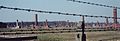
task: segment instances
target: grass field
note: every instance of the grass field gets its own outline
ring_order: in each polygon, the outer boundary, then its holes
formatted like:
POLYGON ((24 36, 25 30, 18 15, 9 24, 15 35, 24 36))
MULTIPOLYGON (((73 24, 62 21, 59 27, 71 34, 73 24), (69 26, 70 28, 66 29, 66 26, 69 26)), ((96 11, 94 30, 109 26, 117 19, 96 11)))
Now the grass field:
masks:
MULTIPOLYGON (((99 40, 104 41, 120 41, 120 32, 118 31, 104 31, 100 32, 85 32, 87 37, 87 41, 101 41, 99 40)), ((78 39, 76 37, 78 33, 79 33, 81 37, 81 32, 73 32, 71 33, 52 33, 40 34, 38 37, 39 41, 76 41, 78 39)), ((80 39, 81 39, 81 38, 80 37, 80 39)))

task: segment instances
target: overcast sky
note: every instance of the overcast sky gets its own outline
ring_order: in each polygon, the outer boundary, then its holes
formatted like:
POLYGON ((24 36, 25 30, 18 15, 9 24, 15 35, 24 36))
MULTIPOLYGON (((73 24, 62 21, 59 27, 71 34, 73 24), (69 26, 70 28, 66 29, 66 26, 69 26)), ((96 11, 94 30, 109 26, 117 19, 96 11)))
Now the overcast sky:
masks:
MULTIPOLYGON (((73 13, 87 15, 95 15, 108 16, 112 16, 113 12, 112 13, 113 9, 113 8, 102 7, 98 6, 88 5, 89 4, 76 3, 65 0, 0 0, 0 5, 12 7, 26 8, 38 10, 51 11, 57 11, 62 12, 73 13)), ((61 15, 49 14, 43 13, 31 12, 21 11, 17 11, 5 9, 1 9, 0 12, 0 21, 3 22, 14 22, 18 19, 20 21, 34 21, 34 14, 38 14, 39 21, 46 21, 44 20, 48 19, 48 21, 67 21, 65 20, 75 21, 77 22, 81 20, 81 18, 77 16, 69 16, 61 15)), ((116 6, 120 7, 120 0, 80 0, 83 1, 97 3, 109 5, 116 6)), ((103 22, 105 22, 105 19, 101 18, 86 18, 86 22, 90 22, 94 21, 94 22, 98 20, 98 21, 103 22)), ((120 15, 120 11, 118 8, 118 18, 120 15)), ((108 19, 111 21, 112 23, 112 19, 108 19)))

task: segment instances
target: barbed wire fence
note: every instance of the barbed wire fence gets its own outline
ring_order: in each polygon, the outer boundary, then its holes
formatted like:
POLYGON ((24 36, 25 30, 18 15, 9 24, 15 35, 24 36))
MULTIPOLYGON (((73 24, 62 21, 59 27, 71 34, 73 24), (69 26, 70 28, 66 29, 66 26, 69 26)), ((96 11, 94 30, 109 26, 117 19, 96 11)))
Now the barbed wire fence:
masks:
MULTIPOLYGON (((120 19, 120 17, 115 18, 117 17, 102 16, 90 15, 88 15, 77 14, 69 13, 60 12, 50 11, 45 11, 41 10, 27 9, 22 8, 10 7, 4 6, 0 6, 0 9, 7 9, 18 10, 30 12, 34 12, 43 13, 54 14, 65 15, 78 16, 82 16, 83 21, 82 22, 82 26, 81 24, 82 28, 82 36, 81 41, 86 41, 86 34, 83 32, 85 32, 84 28, 85 30, 85 22, 84 17, 92 17, 99 18, 97 17, 102 18, 107 18, 105 19, 111 18, 120 19)), ((101 6, 104 7, 113 8, 120 9, 120 7, 118 7, 107 5, 94 3, 81 1, 73 0, 67 0, 70 1, 80 3, 91 5, 101 6)))
MULTIPOLYGON (((84 17, 92 17, 99 18, 97 17, 102 18, 107 18, 105 19, 111 18, 115 18, 117 17, 112 17, 104 16, 100 16, 88 15, 77 14, 69 13, 58 12, 50 11, 46 11, 38 10, 28 9, 18 8, 12 7, 0 6, 0 9, 6 9, 19 10, 23 11, 34 12, 45 13, 54 14, 65 15, 78 16, 82 16, 83 21, 82 22, 82 26, 81 24, 82 28, 82 32, 81 41, 86 41, 85 26, 85 22, 84 17)), ((120 19, 118 16, 117 19, 120 19)), ((79 35, 79 34, 78 33, 78 35, 79 35)))
MULTIPOLYGON (((81 16, 90 17, 94 17, 98 18, 96 17, 105 18, 116 18, 114 17, 105 16, 101 16, 89 15, 85 15, 79 14, 67 13, 60 12, 48 11, 37 10, 29 9, 18 8, 12 7, 0 6, 0 9, 6 9, 19 10, 24 11, 33 12, 46 13, 53 14, 66 15, 77 16, 81 16)), ((120 19, 120 17, 117 17, 117 19, 120 19)))

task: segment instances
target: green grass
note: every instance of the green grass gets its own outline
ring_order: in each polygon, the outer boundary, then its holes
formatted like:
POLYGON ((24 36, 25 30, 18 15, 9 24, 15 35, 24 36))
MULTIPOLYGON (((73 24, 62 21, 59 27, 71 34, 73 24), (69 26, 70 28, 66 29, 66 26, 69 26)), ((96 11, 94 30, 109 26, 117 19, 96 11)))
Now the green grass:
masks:
MULTIPOLYGON (((119 31, 117 32, 117 31, 105 31, 105 32, 85 32, 87 37, 87 41, 99 41, 99 40, 109 41, 109 40, 112 41, 112 40, 120 40, 120 32, 119 31)), ((76 41, 76 35, 78 34, 74 32, 71 33, 49 33, 49 34, 41 34, 38 36, 39 41, 76 41)), ((81 32, 79 33, 80 34, 80 37, 81 37, 81 32)), ((81 39, 81 38, 80 39, 81 39)))
POLYGON ((75 40, 74 34, 64 34, 60 33, 62 34, 56 33, 52 34, 41 34, 38 36, 38 40, 41 41, 71 41, 75 40))
POLYGON ((63 37, 59 36, 60 35, 57 36, 53 34, 48 34, 50 35, 44 34, 46 35, 43 34, 38 36, 39 41, 63 41, 63 37))

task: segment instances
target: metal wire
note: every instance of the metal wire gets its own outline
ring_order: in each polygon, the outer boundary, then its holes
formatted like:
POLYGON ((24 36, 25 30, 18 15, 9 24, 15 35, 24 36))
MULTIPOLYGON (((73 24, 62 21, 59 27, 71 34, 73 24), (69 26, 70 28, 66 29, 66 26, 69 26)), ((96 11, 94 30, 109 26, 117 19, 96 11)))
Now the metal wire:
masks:
MULTIPOLYGON (((19 10, 31 12, 31 11, 34 12, 44 13, 55 14, 68 15, 76 16, 80 16, 91 17, 95 17, 98 18, 96 17, 105 18, 114 18, 116 17, 112 17, 102 16, 98 16, 88 15, 76 14, 66 13, 58 12, 48 11, 36 10, 29 9, 17 8, 12 7, 0 6, 0 9, 5 8, 3 9, 8 9, 19 10)), ((118 19, 120 19, 120 18, 116 18, 118 19)))
POLYGON ((86 4, 99 6, 111 8, 115 8, 120 9, 120 7, 112 6, 103 4, 99 4, 90 2, 79 1, 75 0, 66 0, 69 1, 80 3, 86 4))

